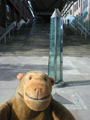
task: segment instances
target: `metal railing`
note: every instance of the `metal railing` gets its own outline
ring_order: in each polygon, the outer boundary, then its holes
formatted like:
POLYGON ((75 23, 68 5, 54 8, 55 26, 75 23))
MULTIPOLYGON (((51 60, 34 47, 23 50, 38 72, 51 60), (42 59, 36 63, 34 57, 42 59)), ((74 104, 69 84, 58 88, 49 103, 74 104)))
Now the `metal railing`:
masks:
POLYGON ((27 19, 26 25, 28 25, 30 23, 30 19, 27 19))
MULTIPOLYGON (((16 26, 16 22, 14 20, 14 22, 10 24, 7 28, 4 28, 0 27, 1 29, 2 36, 1 34, 0 38, 0 42, 3 38, 5 43, 6 45, 6 37, 9 33, 9 39, 10 37, 10 33, 13 29, 13 35, 14 33, 14 29, 16 26)), ((28 19, 26 23, 24 20, 19 20, 21 21, 17 24, 18 26, 17 31, 21 30, 19 29, 24 25, 22 24, 26 24, 27 25, 30 21, 30 19, 28 19)))
POLYGON ((87 36, 87 35, 82 29, 78 27, 78 28, 81 32, 81 37, 83 33, 85 36, 85 40, 87 36))
POLYGON ((21 27, 25 24, 25 22, 22 18, 18 24, 17 22, 17 29, 15 30, 19 31, 21 27))
POLYGON ((5 33, 6 29, 7 28, 0 27, 0 36, 4 35, 2 34, 5 33))
POLYGON ((0 42, 3 38, 6 45, 6 37, 8 33, 9 35, 9 39, 10 37, 10 33, 13 29, 13 35, 14 33, 14 27, 16 27, 16 22, 15 21, 9 25, 10 26, 6 28, 6 30, 0 38, 0 42))
POLYGON ((74 30, 75 34, 77 34, 79 30, 81 32, 81 36, 84 35, 85 35, 85 40, 87 36, 90 36, 90 32, 79 22, 77 22, 77 25, 74 25, 72 21, 70 24, 70 27, 74 30))
POLYGON ((30 23, 30 19, 26 20, 28 21, 26 23, 22 18, 19 23, 16 25, 18 26, 16 30, 17 30, 17 34, 18 34, 20 30, 23 26, 24 25, 28 25, 30 23))
POLYGON ((77 35, 77 30, 73 24, 74 23, 70 23, 70 26, 73 31, 74 31, 75 35, 77 35))
POLYGON ((86 39, 87 35, 90 36, 90 34, 88 30, 80 23, 78 21, 78 28, 81 32, 81 37, 83 33, 84 34, 86 39))
POLYGON ((15 21, 11 23, 6 29, 7 30, 11 28, 12 26, 15 27, 16 26, 16 22, 15 21))
POLYGON ((74 25, 77 30, 77 33, 81 35, 81 36, 84 35, 86 39, 87 36, 90 36, 90 31, 89 33, 90 25, 90 21, 85 18, 86 17, 80 16, 76 16, 75 19, 73 19, 71 23, 74 25))

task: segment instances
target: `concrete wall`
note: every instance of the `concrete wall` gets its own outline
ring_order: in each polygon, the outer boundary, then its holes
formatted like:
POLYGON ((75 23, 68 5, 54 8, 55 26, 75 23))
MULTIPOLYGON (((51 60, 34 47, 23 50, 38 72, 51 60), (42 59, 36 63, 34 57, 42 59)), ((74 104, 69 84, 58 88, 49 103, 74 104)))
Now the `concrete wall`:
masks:
MULTIPOLYGON (((83 15, 83 11, 84 7, 83 4, 83 0, 77 0, 70 9, 69 11, 69 15, 71 10, 72 10, 72 16, 74 16, 74 17, 78 15, 78 16, 82 16, 83 15), (77 5, 78 3, 78 7, 77 9, 77 5), (80 3, 80 7, 79 5, 80 3)), ((87 14, 86 19, 90 20, 90 0, 88 0, 88 16, 87 14)))
POLYGON ((8 23, 11 22, 15 21, 18 22, 22 19, 27 20, 27 19, 31 19, 30 21, 32 21, 32 16, 31 12, 30 11, 29 6, 27 1, 15 0, 0 0, 1 1, 0 8, 0 27, 7 27, 8 23))

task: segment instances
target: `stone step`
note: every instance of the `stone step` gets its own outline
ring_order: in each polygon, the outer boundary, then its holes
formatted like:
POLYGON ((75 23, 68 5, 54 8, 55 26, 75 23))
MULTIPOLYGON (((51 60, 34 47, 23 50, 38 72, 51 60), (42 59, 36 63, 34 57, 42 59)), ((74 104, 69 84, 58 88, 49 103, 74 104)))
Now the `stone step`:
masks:
MULTIPOLYGON (((43 30, 41 34, 41 30, 38 30, 39 35, 38 33, 37 35, 37 31, 35 34, 34 31, 31 33, 33 34, 30 34, 31 28, 28 27, 27 29, 27 26, 23 29, 21 31, 18 35, 11 36, 11 37, 10 41, 9 39, 7 39, 7 43, 6 45, 2 43, 1 45, 0 43, 1 48, 0 46, 0 56, 48 56, 49 52, 49 35, 45 33, 47 33, 47 29, 45 32, 42 28, 42 26, 46 26, 45 25, 41 25, 41 29, 43 30)), ((35 27, 35 25, 32 25, 32 29, 32 30, 34 29, 33 27, 35 27)))
MULTIPOLYGON (((7 42, 6 46, 4 43, 5 42, 0 42, 0 56, 48 56, 49 54, 49 35, 45 34, 45 31, 44 34, 35 34, 37 33, 32 32, 32 34, 30 34, 31 28, 26 29, 28 28, 26 27, 20 34, 16 35, 11 35, 11 36, 10 40, 8 37, 7 42), (25 32, 25 33, 22 32, 26 31, 25 32), (28 31, 28 35, 27 33, 28 31)), ((83 57, 84 56, 88 56, 86 55, 90 56, 90 38, 85 39, 85 37, 82 37, 73 35, 67 36, 66 34, 63 38, 63 55, 68 56, 79 56, 83 57)), ((42 25, 39 26, 40 27, 41 26, 41 30, 42 28, 44 32, 44 27, 46 26, 42 24, 42 25)), ((36 27, 35 25, 32 25, 32 29, 35 29, 33 28, 34 26, 36 30, 36 27)), ((38 33, 41 31, 38 30, 38 33)), ((49 24, 47 27, 49 28, 49 24)), ((38 28, 37 26, 37 30, 38 28)))
POLYGON ((74 36, 64 36, 63 41, 63 55, 68 56, 78 56, 79 57, 90 56, 90 39, 89 38, 85 39, 85 37, 83 37, 72 35, 74 36))

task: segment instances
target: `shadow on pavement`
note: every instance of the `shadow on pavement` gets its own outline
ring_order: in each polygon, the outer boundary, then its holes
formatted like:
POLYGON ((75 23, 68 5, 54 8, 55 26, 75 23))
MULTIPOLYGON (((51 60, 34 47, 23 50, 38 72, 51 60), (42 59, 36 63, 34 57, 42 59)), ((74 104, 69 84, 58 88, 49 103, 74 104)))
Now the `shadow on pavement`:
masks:
POLYGON ((63 84, 59 83, 55 85, 56 88, 65 87, 80 86, 86 85, 90 85, 90 80, 84 80, 86 81, 82 80, 84 81, 74 81, 64 82, 63 84))
POLYGON ((18 64, 16 65, 5 64, 1 64, 0 67, 0 81, 10 81, 18 79, 16 77, 18 73, 26 73, 30 71, 36 71, 36 70, 45 72, 46 73, 47 73, 48 67, 47 65, 32 65, 26 64, 22 65, 18 64))

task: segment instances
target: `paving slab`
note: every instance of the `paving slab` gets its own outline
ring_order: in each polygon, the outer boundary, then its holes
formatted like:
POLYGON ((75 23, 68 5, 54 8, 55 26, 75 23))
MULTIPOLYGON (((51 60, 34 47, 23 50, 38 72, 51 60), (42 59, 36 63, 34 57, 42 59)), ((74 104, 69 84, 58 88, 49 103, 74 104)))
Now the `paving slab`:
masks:
MULTIPOLYGON (((61 103, 75 115, 75 118, 79 118, 76 120, 84 120, 85 117, 80 113, 85 113, 83 114, 87 115, 85 120, 89 120, 90 114, 88 114, 90 111, 90 92, 89 94, 90 88, 90 82, 88 78, 86 81, 85 76, 87 75, 83 74, 82 75, 82 70, 83 70, 88 67, 89 67, 88 65, 84 66, 84 69, 80 64, 80 66, 76 64, 72 61, 79 61, 77 60, 81 58, 73 57, 72 58, 70 57, 64 56, 63 59, 64 60, 63 67, 63 81, 68 84, 67 85, 63 87, 59 86, 59 84, 55 84, 53 87, 52 92, 53 97, 61 103), (64 70, 68 64, 69 68, 65 69, 64 70), (81 75, 82 79, 80 77, 81 75), (76 70, 73 70, 74 69, 76 70)), ((0 103, 1 103, 7 100, 14 95, 17 87, 19 83, 16 77, 19 72, 23 72, 25 73, 29 71, 35 70, 39 70, 45 72, 47 75, 48 73, 48 57, 44 56, 45 57, 26 57, 20 56, 18 57, 0 57, 0 97, 0 103)), ((82 58, 84 59, 81 61, 85 61, 86 65, 87 64, 89 63, 87 62, 89 58, 82 58)), ((85 71, 86 74, 88 74, 88 71, 85 71)))
POLYGON ((31 71, 37 70, 45 72, 47 75, 48 69, 48 58, 46 57, 1 57, 0 60, 0 97, 1 95, 0 99, 0 103, 1 103, 7 100, 14 95, 17 87, 19 83, 17 79, 16 78, 17 74, 21 72, 21 73, 25 73, 31 71))

